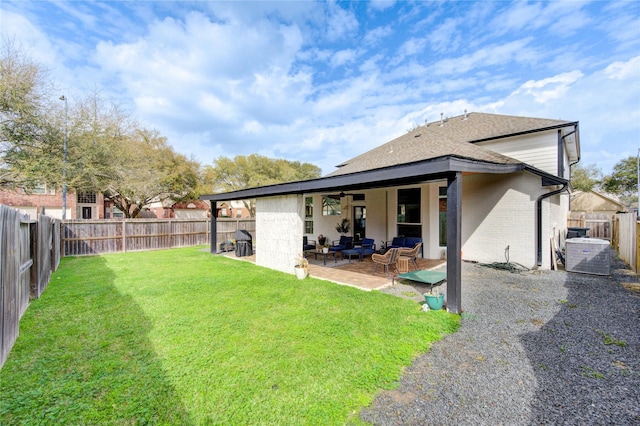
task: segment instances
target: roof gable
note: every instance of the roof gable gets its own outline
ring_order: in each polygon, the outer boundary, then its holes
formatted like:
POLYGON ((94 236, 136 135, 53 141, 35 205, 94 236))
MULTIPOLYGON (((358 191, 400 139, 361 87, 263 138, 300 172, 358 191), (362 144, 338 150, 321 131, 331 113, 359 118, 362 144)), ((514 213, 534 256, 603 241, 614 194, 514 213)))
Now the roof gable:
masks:
POLYGON ((560 120, 542 119, 482 113, 471 113, 465 115, 446 119, 421 126, 389 142, 342 163, 337 170, 327 176, 332 176, 363 171, 449 156, 498 164, 520 164, 520 161, 473 144, 477 142, 502 138, 572 125, 575 123, 560 120))

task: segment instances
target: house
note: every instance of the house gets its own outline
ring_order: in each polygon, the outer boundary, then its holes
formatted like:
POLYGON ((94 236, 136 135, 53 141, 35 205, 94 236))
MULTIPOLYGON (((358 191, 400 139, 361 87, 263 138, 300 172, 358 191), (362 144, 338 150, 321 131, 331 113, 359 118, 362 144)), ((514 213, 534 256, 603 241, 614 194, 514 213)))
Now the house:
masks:
MULTIPOLYGON (((34 218, 41 213, 61 220, 63 199, 61 190, 40 185, 28 193, 22 190, 0 190, 0 203, 15 208, 34 218)), ((95 219, 110 218, 122 214, 106 201, 102 194, 93 192, 76 192, 72 190, 67 193, 66 200, 66 219, 95 219)))
MULTIPOLYGON (((578 122, 480 113, 462 115, 425 124, 389 142, 344 162, 333 172, 323 178, 202 196, 213 203, 235 199, 256 198, 256 264, 292 273, 296 254, 300 254, 302 237, 321 234, 337 237, 334 226, 343 217, 358 225, 350 230, 377 241, 386 241, 397 235, 420 236, 424 241, 424 257, 439 258, 445 253, 447 260, 447 309, 451 312, 461 313, 461 261, 504 262, 508 259, 531 268, 550 269, 552 262, 550 239, 564 234, 569 202, 570 166, 580 160, 578 122)), ((212 232, 211 251, 217 253, 216 232, 212 232)), ((216 219, 212 216, 212 231, 216 230, 216 219)))
POLYGON ((574 191, 571 196, 570 203, 570 209, 572 213, 596 213, 606 215, 610 217, 619 212, 627 212, 628 208, 620 202, 620 201, 615 195, 603 193, 591 190, 593 191, 574 191))
POLYGON ((217 217, 240 218, 247 218, 251 217, 250 211, 246 206, 244 202, 240 200, 231 200, 220 203, 217 207, 217 217))
POLYGON ((173 217, 176 219, 207 219, 210 211, 208 203, 200 200, 194 200, 192 201, 174 203, 172 207, 173 213, 173 217))

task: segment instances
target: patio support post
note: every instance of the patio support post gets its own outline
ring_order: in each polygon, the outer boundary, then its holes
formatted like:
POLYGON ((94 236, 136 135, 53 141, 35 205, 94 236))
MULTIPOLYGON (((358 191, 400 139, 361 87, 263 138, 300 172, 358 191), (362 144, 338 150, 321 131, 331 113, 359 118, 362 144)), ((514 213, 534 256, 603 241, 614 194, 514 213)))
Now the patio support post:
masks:
POLYGON ((447 249, 447 311, 453 313, 459 314, 462 312, 461 303, 461 227, 462 203, 462 172, 457 172, 448 176, 447 181, 447 211, 446 215, 447 249))
POLYGON ((216 201, 211 200, 211 223, 210 230, 211 234, 210 241, 211 246, 210 249, 211 254, 217 254, 217 220, 216 215, 217 211, 216 206, 216 201))

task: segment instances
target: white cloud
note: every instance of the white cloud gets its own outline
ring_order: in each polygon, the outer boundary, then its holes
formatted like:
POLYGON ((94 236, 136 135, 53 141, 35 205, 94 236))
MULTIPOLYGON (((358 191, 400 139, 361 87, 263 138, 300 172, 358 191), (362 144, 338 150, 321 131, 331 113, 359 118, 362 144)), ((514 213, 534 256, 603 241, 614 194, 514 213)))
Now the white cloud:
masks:
POLYGON ((620 80, 625 80, 640 76, 640 56, 636 56, 627 62, 623 62, 619 61, 613 63, 607 67, 604 71, 606 75, 613 79, 620 80))
POLYGON ((572 85, 584 75, 579 71, 571 71, 573 72, 564 73, 551 77, 536 81, 530 80, 523 84, 512 96, 530 95, 535 102, 543 104, 562 97, 566 95, 572 85))
POLYGON ((615 163, 630 153, 637 151, 639 141, 640 105, 640 72, 637 72, 639 57, 633 57, 626 61, 618 61, 588 74, 577 71, 561 74, 536 81, 528 81, 504 99, 479 107, 485 110, 508 114, 559 119, 580 122, 582 160, 583 164, 597 164, 605 173, 609 173, 615 163))
POLYGON ((438 75, 460 74, 468 72, 475 69, 492 66, 501 66, 514 61, 519 62, 529 62, 535 59, 539 55, 533 50, 527 46, 532 40, 526 39, 514 41, 499 45, 490 45, 477 50, 470 54, 452 58, 442 59, 431 66, 432 73, 438 75))
POLYGON ((327 11, 327 20, 325 38, 330 41, 334 41, 349 37, 355 33, 359 27, 359 23, 353 12, 343 9, 339 5, 333 4, 329 4, 327 11))

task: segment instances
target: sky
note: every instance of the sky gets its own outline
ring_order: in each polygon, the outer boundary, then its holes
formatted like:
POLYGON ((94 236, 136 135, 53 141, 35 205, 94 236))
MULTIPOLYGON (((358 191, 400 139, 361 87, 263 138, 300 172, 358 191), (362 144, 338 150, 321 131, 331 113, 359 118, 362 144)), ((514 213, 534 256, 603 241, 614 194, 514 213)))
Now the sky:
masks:
POLYGON ((0 0, 0 33, 22 45, 36 61, 45 66, 59 90, 73 102, 96 90, 104 97, 123 106, 145 125, 167 137, 174 150, 208 166, 218 157, 255 154, 315 164, 326 174, 344 161, 398 137, 417 125, 471 112, 480 112, 579 121, 582 166, 594 164, 607 175, 620 159, 637 156, 640 148, 640 1, 589 1, 514 2, 502 1, 351 1, 329 2, 299 1, 21 1, 0 0))

